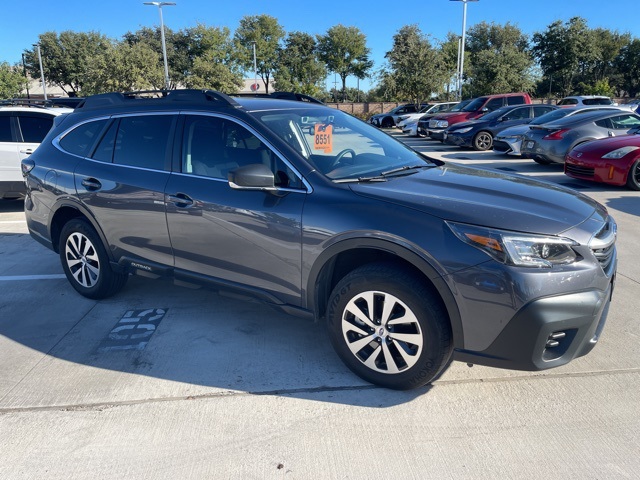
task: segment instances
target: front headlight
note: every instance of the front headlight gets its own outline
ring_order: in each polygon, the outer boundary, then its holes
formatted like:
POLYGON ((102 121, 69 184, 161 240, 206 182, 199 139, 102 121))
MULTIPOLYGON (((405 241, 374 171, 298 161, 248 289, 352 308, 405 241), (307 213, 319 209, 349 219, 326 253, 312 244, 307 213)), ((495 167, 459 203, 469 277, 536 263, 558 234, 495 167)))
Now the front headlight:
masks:
POLYGON ((448 121, 444 120, 440 120, 436 121, 436 127, 439 128, 447 128, 449 125, 448 121))
POLYGON ((499 262, 519 266, 527 267, 550 268, 555 265, 562 265, 575 262, 580 258, 572 247, 580 245, 571 239, 561 237, 526 234, 451 222, 446 222, 455 235, 464 242, 483 251, 499 262))
POLYGON ((464 128, 453 130, 452 129, 450 133, 461 134, 466 133, 472 130, 473 127, 464 127, 464 128))
POLYGON ((610 152, 602 156, 602 158, 613 159, 619 159, 623 157, 629 153, 636 150, 640 148, 640 147, 636 146, 626 146, 621 148, 620 148, 610 152))

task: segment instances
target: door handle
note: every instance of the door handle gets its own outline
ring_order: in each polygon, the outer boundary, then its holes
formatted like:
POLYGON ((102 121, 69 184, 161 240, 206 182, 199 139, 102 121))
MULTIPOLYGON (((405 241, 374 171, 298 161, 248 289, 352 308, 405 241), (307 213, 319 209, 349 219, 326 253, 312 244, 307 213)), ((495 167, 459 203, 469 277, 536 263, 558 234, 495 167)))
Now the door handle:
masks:
POLYGON ((86 178, 82 180, 82 184, 87 190, 91 191, 95 191, 99 190, 102 186, 100 182, 97 179, 93 178, 86 178))
POLYGON ((20 153, 27 155, 28 155, 32 154, 34 150, 30 148, 29 148, 25 150, 20 150, 20 153))
POLYGON ((186 194, 179 193, 175 195, 168 195, 168 201, 172 203, 179 207, 188 207, 193 205, 194 201, 186 194))

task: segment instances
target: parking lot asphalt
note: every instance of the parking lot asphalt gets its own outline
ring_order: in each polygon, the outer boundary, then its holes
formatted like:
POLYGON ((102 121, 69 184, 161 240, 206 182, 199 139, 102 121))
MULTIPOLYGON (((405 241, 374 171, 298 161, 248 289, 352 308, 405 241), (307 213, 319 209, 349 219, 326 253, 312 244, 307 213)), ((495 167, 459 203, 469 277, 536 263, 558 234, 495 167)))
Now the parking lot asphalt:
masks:
POLYGON ((0 201, 0 479, 312 478, 531 479, 549 476, 571 479, 639 478, 640 472, 640 259, 636 253, 640 231, 640 194, 629 190, 573 180, 563 175, 561 166, 541 166, 529 160, 464 150, 423 139, 409 139, 394 131, 389 132, 414 148, 446 161, 526 175, 573 187, 606 205, 618 222, 618 278, 607 325, 594 351, 561 368, 540 372, 518 372, 454 363, 433 386, 403 393, 370 386, 349 372, 333 352, 323 326, 273 311, 260 304, 207 291, 176 286, 170 282, 133 276, 122 292, 108 300, 94 301, 78 296, 64 277, 58 257, 28 237, 21 201, 0 201))

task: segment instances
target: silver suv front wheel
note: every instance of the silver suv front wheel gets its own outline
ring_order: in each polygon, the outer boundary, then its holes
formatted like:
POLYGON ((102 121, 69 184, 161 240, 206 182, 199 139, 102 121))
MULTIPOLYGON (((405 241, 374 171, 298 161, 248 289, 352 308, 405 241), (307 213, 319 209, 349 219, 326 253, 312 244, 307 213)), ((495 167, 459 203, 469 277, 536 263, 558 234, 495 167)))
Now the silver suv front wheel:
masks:
POLYGON ((336 352, 350 369, 362 378, 372 383, 393 389, 407 389, 422 386, 432 381, 448 363, 452 353, 451 330, 446 311, 436 293, 418 276, 387 263, 365 265, 354 270, 343 278, 335 287, 330 298, 327 319, 329 335, 336 352))

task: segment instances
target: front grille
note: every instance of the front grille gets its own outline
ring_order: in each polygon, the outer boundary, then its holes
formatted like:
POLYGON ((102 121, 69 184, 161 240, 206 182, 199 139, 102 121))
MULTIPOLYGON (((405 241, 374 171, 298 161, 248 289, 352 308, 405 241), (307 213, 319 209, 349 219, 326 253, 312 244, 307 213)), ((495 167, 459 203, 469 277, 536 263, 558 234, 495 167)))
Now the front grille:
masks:
POLYGON ((582 177, 589 178, 593 178, 595 172, 594 168, 586 167, 568 163, 565 163, 565 169, 566 173, 582 177))
POLYGON ((610 216, 601 230, 596 233, 590 242, 590 246, 596 258, 606 273, 614 257, 616 237, 617 235, 617 226, 610 216))

